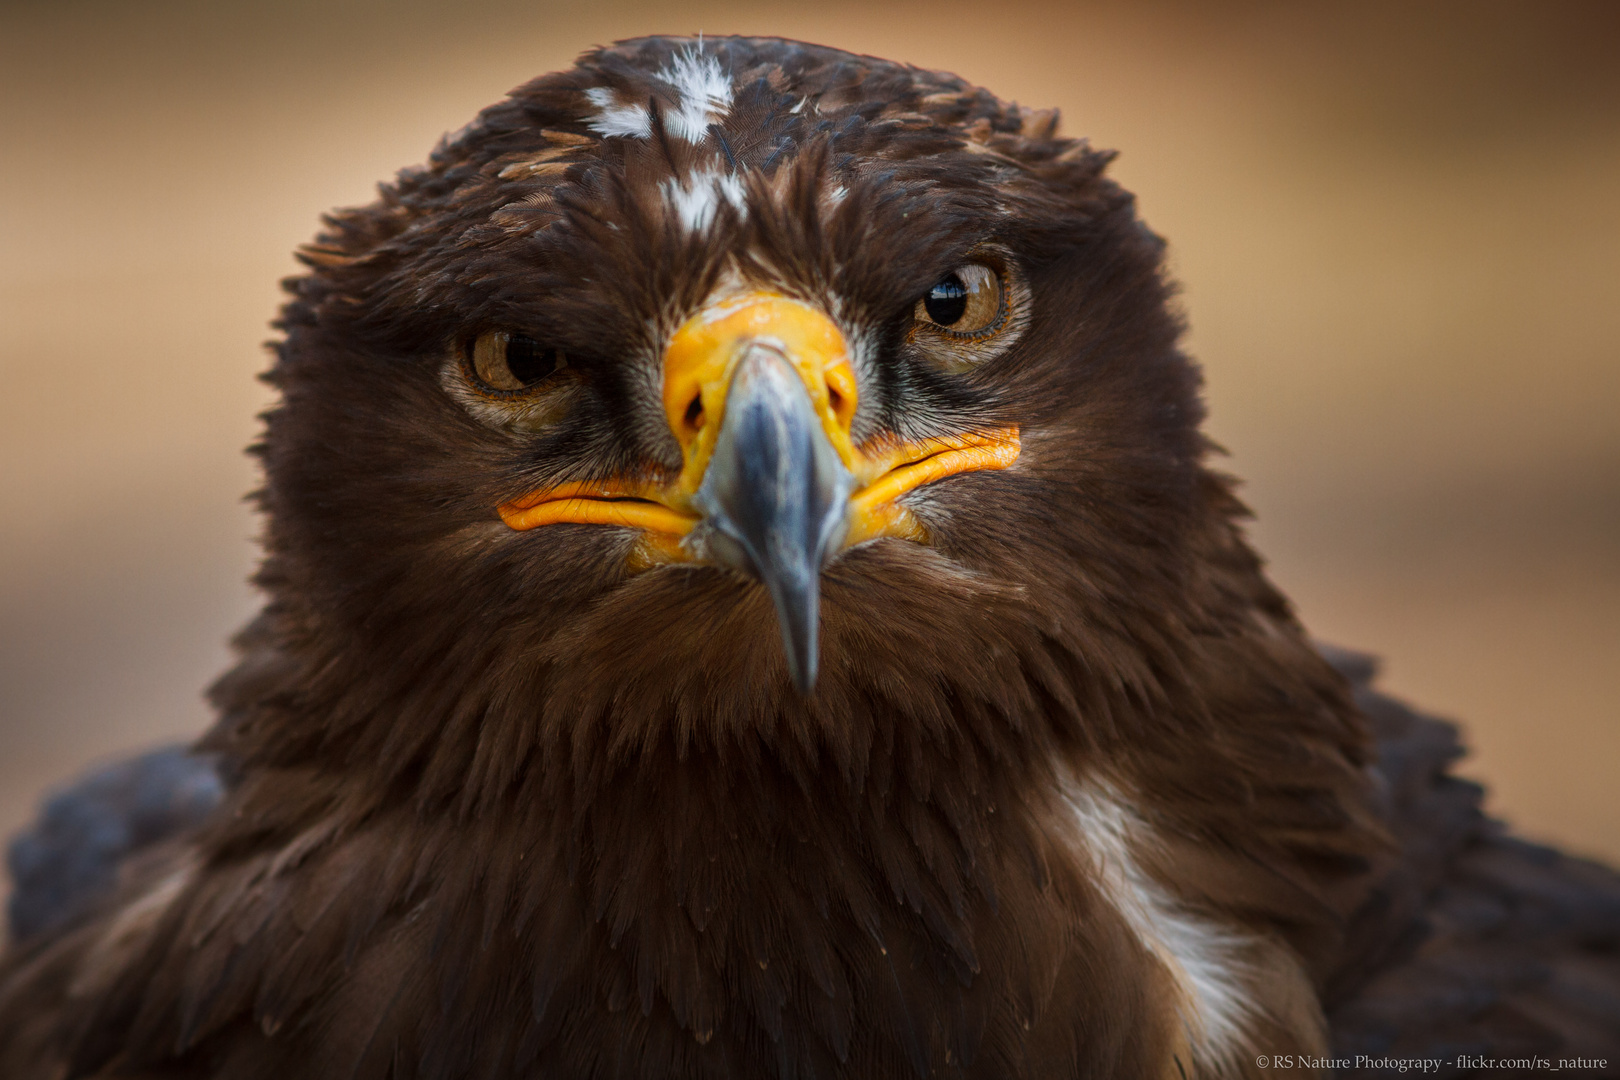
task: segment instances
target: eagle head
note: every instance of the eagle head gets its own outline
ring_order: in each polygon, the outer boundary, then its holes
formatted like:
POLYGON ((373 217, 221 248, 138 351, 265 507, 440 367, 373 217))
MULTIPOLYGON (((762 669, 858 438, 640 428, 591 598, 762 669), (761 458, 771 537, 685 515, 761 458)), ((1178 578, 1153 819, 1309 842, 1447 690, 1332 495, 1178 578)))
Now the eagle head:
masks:
POLYGON ((1115 675, 1143 687, 1177 668, 1176 639, 1211 502, 1195 370, 1178 351, 1157 239, 1136 220, 1130 197, 1101 174, 1110 156, 1056 135, 1056 115, 1012 106, 954 77, 774 39, 650 39, 619 44, 515 90, 361 209, 332 214, 327 232, 301 254, 314 273, 293 281, 272 381, 284 394, 263 440, 272 592, 286 582, 352 656, 361 644, 373 668, 416 680, 427 668, 486 673, 497 696, 521 683, 545 712, 630 711, 682 727, 759 727, 781 714, 846 717, 859 700, 944 715, 965 698, 1060 695, 1076 662, 1131 667, 1115 675))

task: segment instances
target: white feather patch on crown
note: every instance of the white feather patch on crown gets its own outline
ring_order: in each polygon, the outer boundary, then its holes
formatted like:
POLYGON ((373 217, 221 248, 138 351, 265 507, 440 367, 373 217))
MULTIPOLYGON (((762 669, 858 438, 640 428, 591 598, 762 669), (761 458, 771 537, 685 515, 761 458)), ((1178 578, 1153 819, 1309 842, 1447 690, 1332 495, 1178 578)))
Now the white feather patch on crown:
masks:
POLYGON ((690 48, 676 53, 667 65, 660 69, 656 76, 674 89, 679 104, 675 110, 666 115, 665 122, 671 134, 695 145, 707 138, 710 125, 722 121, 728 115, 734 96, 733 84, 716 57, 704 55, 697 49, 690 48))
MULTIPOLYGON (((722 69, 718 58, 702 54, 700 48, 688 48, 675 53, 655 76, 671 88, 677 104, 662 117, 665 128, 671 136, 696 145, 708 139, 710 126, 727 118, 734 98, 734 89, 731 79, 722 69)), ((620 104, 614 90, 608 87, 591 87, 584 91, 587 100, 600 111, 588 122, 590 127, 605 138, 615 136, 647 139, 651 137, 651 113, 645 104, 620 104)))
POLYGON ((714 169, 697 169, 682 177, 672 177, 663 181, 661 187, 664 196, 688 231, 695 233, 704 230, 713 222, 722 204, 730 204, 741 214, 746 214, 745 189, 741 179, 735 174, 714 169))
POLYGON ((622 105, 617 103, 614 91, 608 87, 592 87, 584 91, 587 99, 600 110, 595 118, 589 121, 589 126, 603 137, 619 137, 651 138, 651 120, 649 110, 643 105, 622 105))

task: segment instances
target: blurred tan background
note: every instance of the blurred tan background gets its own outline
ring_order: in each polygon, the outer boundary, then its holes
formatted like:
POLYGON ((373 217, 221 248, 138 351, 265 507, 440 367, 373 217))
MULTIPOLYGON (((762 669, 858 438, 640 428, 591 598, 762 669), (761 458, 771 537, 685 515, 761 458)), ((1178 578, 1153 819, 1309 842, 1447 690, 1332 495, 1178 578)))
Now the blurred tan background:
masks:
POLYGON ((1259 516, 1254 536, 1316 636, 1383 655, 1386 687, 1464 723, 1475 753, 1464 770, 1491 783, 1493 809, 1529 834, 1620 861, 1620 102, 1620 5, 1609 3, 1260 3, 1102 5, 962 2, 412 3, 63 3, 0 7, 0 834, 14 830, 44 790, 89 763, 204 727, 200 689, 227 663, 226 636, 252 612, 253 518, 239 500, 256 478, 242 453, 268 392, 254 380, 292 247, 312 235, 321 210, 356 202, 508 89, 597 43, 650 32, 765 33, 799 37, 951 70, 1029 105, 1062 107, 1065 130, 1122 151, 1114 173, 1139 194, 1144 217, 1170 240, 1219 439, 1259 516))

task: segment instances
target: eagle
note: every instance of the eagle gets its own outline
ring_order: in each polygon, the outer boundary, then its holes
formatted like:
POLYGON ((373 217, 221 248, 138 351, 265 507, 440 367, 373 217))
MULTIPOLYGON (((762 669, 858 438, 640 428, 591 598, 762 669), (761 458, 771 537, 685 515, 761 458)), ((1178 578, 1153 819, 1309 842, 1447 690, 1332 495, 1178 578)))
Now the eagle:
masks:
POLYGON ((1547 1065, 1620 1075, 1620 876, 1511 836, 1481 814, 1479 788, 1452 776, 1456 731, 1376 692, 1369 658, 1313 644, 1244 537, 1245 509, 1215 459, 1160 240, 1106 171, 1111 155, 1059 134, 1056 113, 1013 105, 955 76, 785 39, 648 37, 601 48, 512 92, 358 208, 332 213, 286 287, 261 443, 265 607, 236 640, 237 664, 210 689, 218 720, 198 744, 116 764, 58 795, 13 847, 12 939, 0 967, 0 1075, 21 1080, 448 1080, 452 1078, 1210 1078, 1408 1072, 1529 1074, 1547 1065))

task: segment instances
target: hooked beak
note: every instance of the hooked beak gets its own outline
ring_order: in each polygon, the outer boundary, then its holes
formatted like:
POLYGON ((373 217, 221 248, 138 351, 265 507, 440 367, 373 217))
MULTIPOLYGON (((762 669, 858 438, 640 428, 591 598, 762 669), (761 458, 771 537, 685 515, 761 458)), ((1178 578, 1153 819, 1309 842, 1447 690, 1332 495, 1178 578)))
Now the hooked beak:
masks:
POLYGON ((850 545, 885 535, 927 543, 927 530, 897 499, 919 486, 958 472, 1007 467, 1020 453, 1017 427, 912 441, 876 437, 857 449, 850 438, 858 391, 842 334, 825 314, 799 301, 768 293, 747 293, 714 299, 676 331, 664 356, 664 403, 667 421, 683 451, 684 466, 673 482, 638 476, 568 484, 530 493, 497 508, 513 530, 563 522, 624 525, 645 530, 635 561, 643 568, 669 561, 703 561, 731 567, 760 580, 773 599, 791 677, 802 694, 814 688, 818 663, 819 577, 825 563, 850 545))
POLYGON ((766 586, 775 605, 790 673, 801 692, 808 694, 815 684, 819 614, 819 574, 826 560, 840 547, 848 530, 849 498, 855 480, 823 431, 795 369, 775 347, 755 341, 745 348, 732 376, 722 423, 694 505, 704 515, 709 553, 718 561, 754 575, 766 586))

